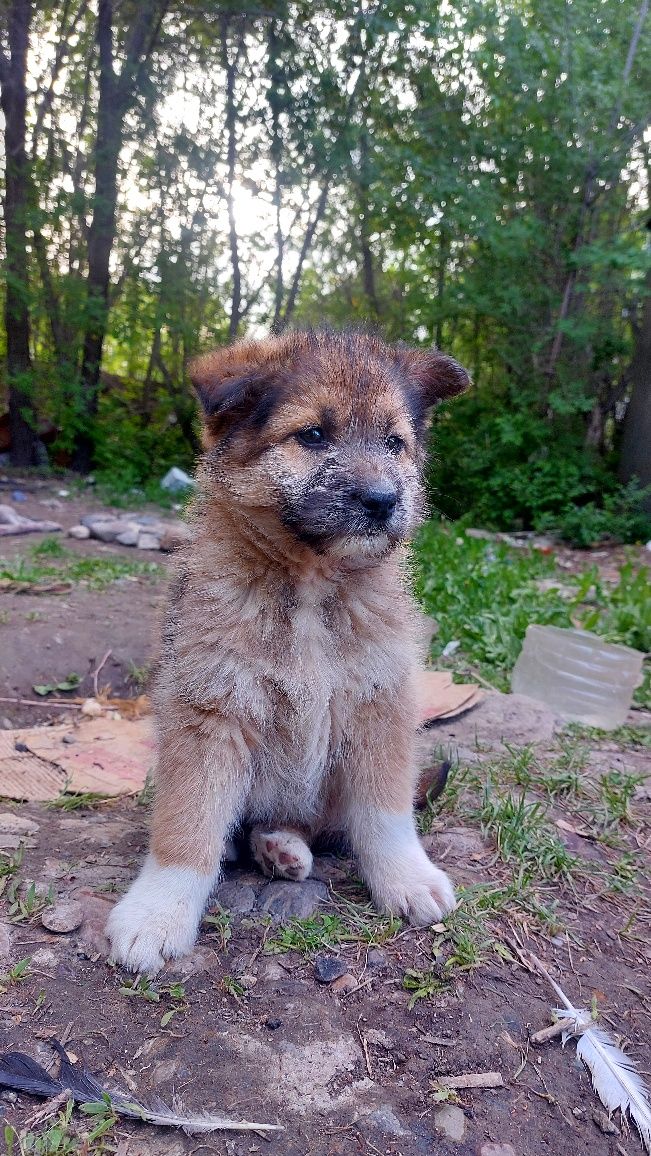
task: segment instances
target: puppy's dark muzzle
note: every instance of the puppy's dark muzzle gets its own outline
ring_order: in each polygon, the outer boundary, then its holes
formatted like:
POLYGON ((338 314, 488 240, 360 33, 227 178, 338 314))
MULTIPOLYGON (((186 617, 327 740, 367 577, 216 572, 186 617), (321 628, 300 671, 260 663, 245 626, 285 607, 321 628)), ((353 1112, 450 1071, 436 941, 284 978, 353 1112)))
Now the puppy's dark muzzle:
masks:
POLYGON ((358 491, 352 496, 361 505, 367 517, 373 522, 378 524, 388 522, 394 512, 397 502, 397 493, 393 488, 385 487, 378 487, 358 491))

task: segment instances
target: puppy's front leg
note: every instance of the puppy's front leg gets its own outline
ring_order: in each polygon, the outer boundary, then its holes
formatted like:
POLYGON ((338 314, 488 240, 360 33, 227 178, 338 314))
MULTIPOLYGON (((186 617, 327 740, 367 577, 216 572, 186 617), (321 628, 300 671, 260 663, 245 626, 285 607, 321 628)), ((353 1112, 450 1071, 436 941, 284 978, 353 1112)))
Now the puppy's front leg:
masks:
POLYGON ((456 905, 453 885, 447 875, 433 864, 423 849, 416 829, 413 811, 413 798, 415 782, 415 728, 409 728, 409 703, 378 701, 365 707, 356 721, 354 732, 346 746, 346 759, 341 771, 345 804, 344 825, 375 904, 379 909, 407 917, 413 924, 426 925, 438 921, 456 905))
POLYGON ((225 841, 238 818, 249 779, 250 751, 240 730, 234 725, 199 712, 186 711, 183 721, 173 730, 163 721, 155 793, 150 851, 138 877, 111 914, 106 927, 113 959, 133 971, 155 974, 167 959, 183 955, 193 947, 206 901, 218 877, 225 841))

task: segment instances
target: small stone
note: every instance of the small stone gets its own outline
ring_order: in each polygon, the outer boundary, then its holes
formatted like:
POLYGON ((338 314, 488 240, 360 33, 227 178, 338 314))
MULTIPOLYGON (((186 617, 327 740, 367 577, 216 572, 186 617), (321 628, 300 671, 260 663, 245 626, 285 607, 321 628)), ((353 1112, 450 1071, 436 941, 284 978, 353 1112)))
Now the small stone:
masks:
POLYGON ((343 993, 351 991, 358 986, 358 980, 353 974, 347 972, 331 983, 331 990, 337 993, 343 993))
POLYGON ((370 948, 367 953, 366 960, 366 967, 379 970, 387 966, 387 957, 385 952, 378 948, 370 948))
POLYGON ((324 984, 329 984, 343 976, 348 971, 346 962, 336 956, 328 955, 318 955, 314 961, 314 966, 315 976, 318 982, 324 984))
POLYGON ((398 1137, 407 1135, 407 1131, 402 1125, 393 1110, 389 1105, 383 1105, 374 1111, 363 1116, 358 1124, 363 1124, 370 1123, 379 1131, 387 1135, 398 1137))
POLYGON ((254 908, 256 896, 252 887, 237 881, 230 881, 220 885, 215 894, 215 898, 220 907, 234 914, 247 914, 254 908))
POLYGON ((479 832, 471 828, 458 827, 456 828, 449 828, 439 833, 422 837, 422 842, 428 854, 438 860, 445 854, 446 859, 465 860, 475 855, 484 853, 487 849, 488 844, 483 840, 479 832))
POLYGON ((135 525, 129 526, 120 534, 116 537, 116 542, 124 546, 133 547, 137 545, 140 534, 139 528, 135 525))
POLYGON ((114 542, 117 538, 125 529, 125 523, 121 519, 115 518, 111 518, 103 521, 95 521, 89 528, 92 536, 104 542, 109 543, 114 542))
POLYGON ((12 833, 28 835, 34 835, 39 829, 39 824, 27 818, 21 816, 13 812, 4 812, 0 814, 0 831, 4 833, 12 833))
POLYGON ((52 950, 48 948, 40 948, 33 953, 31 958, 32 964, 41 967, 52 967, 57 966, 60 961, 59 956, 52 950))
POLYGON ((91 534, 90 529, 86 526, 79 524, 80 525, 75 525, 69 528, 67 533, 69 537, 79 540, 84 540, 90 538, 91 534))
POLYGON ((594 1122, 603 1134, 610 1135, 619 1135, 620 1131, 610 1117, 604 1112, 598 1109, 593 1109, 592 1116, 594 1122))
POLYGON ((449 1139, 455 1142, 461 1142, 464 1137, 466 1126, 466 1122, 464 1112, 457 1106, 450 1104, 446 1104, 438 1109, 434 1115, 434 1123, 437 1130, 442 1133, 449 1139))
POLYGON ((137 543, 137 547, 142 550, 154 550, 158 551, 160 548, 160 543, 159 539, 154 533, 142 532, 138 534, 137 543))
POLYGON ((100 703, 95 698, 87 698, 81 706, 81 714, 88 717, 97 717, 101 716, 103 709, 100 703))
POLYGON ((287 977, 287 973, 283 967, 274 960, 271 960, 265 965, 262 978, 267 981, 271 982, 284 981, 287 977))
POLYGON ((282 1026, 282 1020, 278 1019, 270 1019, 272 1018, 266 1020, 264 1025, 267 1029, 271 1031, 275 1031, 282 1026))
POLYGON ((67 734, 62 737, 62 742, 67 745, 71 745, 75 744, 76 740, 75 736, 71 734, 67 734))
POLYGON ((302 883, 294 882, 272 882, 263 887, 258 898, 257 908, 280 920, 292 918, 308 918, 317 910, 321 903, 328 900, 329 894, 324 884, 313 880, 308 880, 302 883))
POLYGON ((22 844, 28 845, 32 847, 36 845, 34 840, 26 840, 17 834, 6 834, 0 832, 0 850, 5 851, 17 850, 22 844))
POLYGON ((478 1149, 478 1156, 516 1156, 515 1150, 510 1143, 486 1142, 478 1149))
POLYGON ((74 901, 61 900, 45 910, 41 916, 41 922, 46 929, 57 934, 63 934, 71 932, 79 928, 84 918, 84 913, 82 905, 74 901))
POLYGON ((4 921, 0 921, 0 960, 8 957, 10 953, 13 934, 13 930, 11 926, 4 921))

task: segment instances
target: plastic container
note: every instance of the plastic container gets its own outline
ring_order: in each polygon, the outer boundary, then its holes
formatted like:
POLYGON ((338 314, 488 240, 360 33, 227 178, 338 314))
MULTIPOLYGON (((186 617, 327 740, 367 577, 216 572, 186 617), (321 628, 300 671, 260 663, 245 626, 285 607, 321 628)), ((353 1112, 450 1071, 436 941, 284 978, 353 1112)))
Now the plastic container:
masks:
POLYGON ((599 637, 589 632, 552 626, 530 625, 527 630, 522 650, 513 670, 511 683, 512 691, 543 702, 563 718, 603 729, 613 729, 623 724, 631 705, 633 691, 640 682, 644 655, 635 649, 605 642, 599 637))

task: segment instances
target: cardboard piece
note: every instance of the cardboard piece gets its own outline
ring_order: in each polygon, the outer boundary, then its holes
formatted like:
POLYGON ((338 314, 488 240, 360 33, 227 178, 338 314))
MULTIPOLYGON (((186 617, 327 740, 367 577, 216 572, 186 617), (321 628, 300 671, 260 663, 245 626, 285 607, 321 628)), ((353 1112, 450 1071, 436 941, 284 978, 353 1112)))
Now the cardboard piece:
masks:
MULTIPOLYGON (((64 792, 77 793, 94 792, 110 796, 130 794, 141 790, 155 763, 156 745, 152 716, 140 714, 149 706, 144 695, 129 704, 129 718, 104 715, 91 718, 77 718, 60 725, 37 727, 0 732, 0 796, 23 801, 45 801, 54 799, 64 792)), ((418 678, 419 722, 423 726, 438 719, 450 718, 475 705, 483 696, 476 686, 453 684, 451 675, 445 672, 423 671, 418 678)))
POLYGON ((453 684, 451 673, 426 670, 419 672, 417 684, 418 704, 418 716, 420 725, 426 725, 440 719, 451 718, 477 705, 484 697, 483 693, 475 684, 453 684))
POLYGON ((39 727, 0 732, 0 795, 23 801, 41 801, 54 799, 64 791, 75 793, 95 792, 111 796, 133 793, 142 789, 148 772, 152 769, 155 757, 155 742, 151 717, 135 720, 95 718, 53 727, 39 727), (16 751, 16 742, 21 747, 20 753, 16 751))

